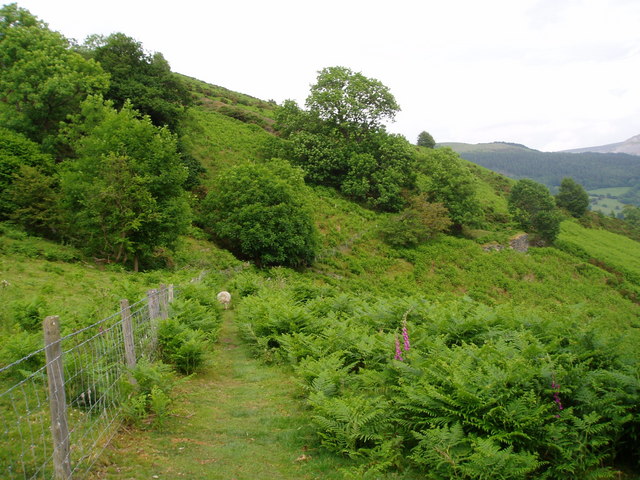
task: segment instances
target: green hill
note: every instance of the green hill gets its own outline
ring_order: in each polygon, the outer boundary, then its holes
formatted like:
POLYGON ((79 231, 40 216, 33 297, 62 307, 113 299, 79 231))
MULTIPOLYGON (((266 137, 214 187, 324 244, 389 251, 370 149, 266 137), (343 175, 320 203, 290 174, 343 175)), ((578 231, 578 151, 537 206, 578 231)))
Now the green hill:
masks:
MULTIPOLYGON (((322 70, 326 82, 312 87, 308 111, 288 101, 282 107, 185 76, 172 76, 162 58, 141 53, 135 72, 162 72, 162 76, 117 77, 118 67, 111 71, 111 83, 140 94, 141 103, 166 80, 173 86, 163 102, 145 104, 156 114, 175 112, 170 131, 135 113, 135 101, 116 108, 98 96, 68 99, 75 107, 60 131, 37 115, 31 118, 3 102, 0 113, 15 121, 11 130, 3 129, 2 183, 0 235, 0 369, 42 345, 41 318, 60 314, 64 332, 75 331, 115 312, 120 298, 138 299, 151 287, 173 282, 182 294, 169 319, 161 323, 157 356, 173 366, 143 363, 143 381, 132 382, 122 366, 124 418, 133 426, 117 442, 143 461, 127 460, 112 451, 109 455, 114 478, 156 476, 154 464, 173 476, 217 461, 213 457, 174 461, 189 443, 213 455, 220 439, 229 458, 244 468, 253 463, 290 479, 306 468, 291 462, 319 462, 306 471, 310 475, 339 464, 333 478, 535 479, 638 478, 640 421, 640 273, 638 233, 625 223, 591 214, 579 220, 564 218, 557 240, 514 249, 510 242, 526 243, 507 206, 514 180, 537 170, 545 184, 569 175, 586 186, 623 186, 640 179, 638 159, 623 155, 542 153, 517 144, 451 145, 464 159, 447 149, 418 148, 381 127, 379 116, 368 117, 338 102, 339 118, 332 118, 325 89, 344 78, 375 87, 378 110, 392 117, 398 106, 385 85, 339 66, 322 70), (277 265, 238 247, 280 247, 284 239, 313 247, 311 260, 277 265), (184 374, 180 398, 169 399, 168 371, 184 374), (233 309, 221 314, 214 295, 224 288, 233 294, 233 309), (251 420, 254 410, 273 420, 273 432, 251 420), (243 351, 216 356, 209 351, 236 348, 236 335, 244 341, 243 351), (220 318, 225 317, 224 338, 215 343, 220 318), (244 352, 249 351, 278 372, 251 361, 244 352), (141 451, 159 437, 163 450, 141 451), (242 397, 242 408, 235 409, 231 393, 242 397), (269 454, 283 444, 294 450, 269 454), (177 91, 185 101, 170 103, 177 91), (223 216, 233 209, 235 224, 223 216), (118 461, 131 462, 121 472, 118 461), (289 452, 306 453, 289 460, 289 452), (228 185, 243 185, 229 193, 228 185)), ((95 51, 73 49, 40 25, 41 37, 61 51, 62 65, 89 65, 98 91, 108 75, 89 59, 120 43, 137 46, 124 36, 110 37, 95 51)), ((44 375, 29 376, 44 364, 40 354, 21 370, 2 372, 0 387, 10 387, 18 378, 31 377, 30 391, 45 392, 44 375)), ((6 438, 19 438, 9 397, 1 397, 6 438)), ((93 413, 72 406, 73 419, 96 417, 103 404, 93 413)), ((15 460, 14 445, 2 444, 0 459, 15 460)), ((26 407, 29 426, 39 414, 34 407, 26 407)), ((97 353, 95 375, 108 370, 97 353)), ((36 469, 22 454, 19 468, 36 469)), ((353 84, 338 91, 349 96, 353 84)))
POLYGON ((557 152, 542 152, 520 145, 501 142, 495 142, 475 145, 461 143, 441 144, 451 147, 465 159, 515 179, 530 178, 551 187, 558 187, 564 177, 571 177, 589 190, 594 189, 616 187, 632 187, 640 182, 640 156, 621 153, 603 153, 585 152, 579 153, 557 152))

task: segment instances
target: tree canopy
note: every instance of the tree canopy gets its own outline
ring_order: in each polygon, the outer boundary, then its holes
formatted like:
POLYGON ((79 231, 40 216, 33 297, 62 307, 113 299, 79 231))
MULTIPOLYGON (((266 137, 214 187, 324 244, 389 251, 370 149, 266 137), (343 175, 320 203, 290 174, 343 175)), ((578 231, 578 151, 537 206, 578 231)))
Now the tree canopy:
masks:
POLYGON ((356 134, 369 130, 379 128, 384 120, 393 120, 400 108, 390 90, 378 80, 366 77, 361 73, 355 72, 345 67, 337 66, 325 68, 319 72, 315 83, 311 88, 306 101, 307 108, 321 119, 330 123, 345 136, 356 134))
POLYGON ((455 228, 460 229, 462 225, 475 225, 479 223, 482 217, 482 212, 476 194, 476 187, 477 181, 469 169, 455 152, 449 148, 439 148, 421 152, 418 156, 418 167, 422 173, 418 183, 420 189, 430 202, 441 203, 446 207, 455 228))
POLYGON ((205 226, 221 244, 241 257, 252 260, 261 265, 284 265, 296 267, 306 265, 313 261, 318 246, 317 233, 310 214, 306 207, 303 191, 305 187, 302 172, 282 160, 275 160, 265 164, 249 164, 232 167, 220 175, 215 186, 203 202, 203 221, 205 226))
POLYGON ((60 123, 69 115, 78 111, 80 103, 90 94, 103 92, 108 86, 108 76, 94 60, 87 60, 71 49, 68 41, 61 34, 52 31, 42 22, 28 12, 13 3, 0 8, 0 64, 2 71, 0 78, 0 121, 2 125, 16 130, 49 148, 53 148, 54 138, 60 123))
POLYGON ((436 144, 436 143, 432 135, 425 131, 422 131, 419 135, 417 141, 417 145, 420 146, 428 148, 434 148, 436 144))
POLYGON ((72 230, 67 233, 75 243, 82 244, 95 255, 101 255, 116 262, 132 261, 136 269, 140 260, 150 259, 159 248, 173 248, 178 238, 190 224, 190 209, 183 186, 188 174, 177 150, 175 136, 166 129, 154 126, 148 117, 142 117, 127 102, 119 112, 110 102, 103 103, 102 97, 90 97, 83 103, 82 112, 66 130, 65 135, 78 158, 63 163, 61 178, 64 211, 68 214, 68 222, 72 230))
POLYGON ((544 240, 551 242, 555 239, 559 232, 561 217, 555 209, 556 205, 553 197, 550 193, 547 187, 530 179, 521 179, 513 187, 509 197, 509 208, 514 218, 525 231, 529 232, 536 233, 544 240))
POLYGON ((307 180, 313 183, 335 187, 350 197, 383 211, 399 211, 404 205, 403 190, 413 188, 415 181, 415 156, 410 144, 404 137, 387 133, 382 123, 384 119, 392 119, 399 108, 389 90, 377 80, 368 78, 343 67, 328 67, 319 72, 317 84, 313 85, 306 102, 308 110, 303 110, 294 101, 286 101, 276 114, 277 127, 286 141, 284 156, 304 170, 307 180))
POLYGON ((167 126, 174 130, 185 106, 190 104, 189 92, 178 76, 171 72, 170 66, 161 53, 146 53, 141 43, 122 33, 114 33, 107 37, 91 36, 85 44, 84 51, 92 58, 96 60, 111 77, 110 86, 104 97, 114 101, 115 108, 121 108, 128 99, 134 107, 144 115, 148 115, 156 126, 167 126))
POLYGON ((556 204, 560 207, 565 209, 573 216, 577 218, 583 216, 587 210, 589 205, 589 195, 583 187, 570 177, 566 177, 562 181, 560 186, 558 195, 556 195, 556 204))

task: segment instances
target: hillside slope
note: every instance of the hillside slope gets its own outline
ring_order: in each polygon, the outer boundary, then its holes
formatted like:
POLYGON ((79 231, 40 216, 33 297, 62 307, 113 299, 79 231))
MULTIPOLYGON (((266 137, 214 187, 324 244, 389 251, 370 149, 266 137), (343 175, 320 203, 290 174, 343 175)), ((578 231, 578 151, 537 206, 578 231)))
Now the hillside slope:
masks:
POLYGON ((564 152, 573 153, 596 152, 597 153, 623 153, 635 155, 640 155, 640 135, 636 135, 624 141, 600 146, 598 146, 581 148, 565 150, 564 152))
POLYGON ((451 147, 465 159, 515 179, 530 178, 551 187, 559 186, 564 177, 571 177, 587 189, 633 186, 640 181, 640 157, 624 153, 601 153, 589 152, 579 153, 557 152, 541 152, 521 145, 499 142, 483 144, 445 143, 441 145, 451 147))

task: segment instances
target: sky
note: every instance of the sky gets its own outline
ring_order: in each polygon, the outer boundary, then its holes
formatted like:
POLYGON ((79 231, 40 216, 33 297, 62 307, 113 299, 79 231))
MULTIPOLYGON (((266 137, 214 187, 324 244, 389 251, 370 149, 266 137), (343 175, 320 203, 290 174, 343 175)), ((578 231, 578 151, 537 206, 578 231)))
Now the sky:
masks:
POLYGON ((149 52, 161 52, 176 72, 265 100, 304 102, 322 67, 343 66, 378 80, 389 88, 402 109, 387 129, 415 142, 419 133, 426 130, 439 142, 479 143, 497 141, 516 142, 545 152, 615 143, 640 134, 640 0, 326 0, 314 2, 302 0, 176 0, 25 0, 16 2, 65 36, 82 42, 88 35, 121 32, 140 41, 149 52))

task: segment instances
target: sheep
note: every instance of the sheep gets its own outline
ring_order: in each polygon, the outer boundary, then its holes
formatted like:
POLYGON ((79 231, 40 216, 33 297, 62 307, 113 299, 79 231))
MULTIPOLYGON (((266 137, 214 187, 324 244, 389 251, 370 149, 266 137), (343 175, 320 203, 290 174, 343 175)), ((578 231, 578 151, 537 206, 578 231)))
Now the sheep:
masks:
POLYGON ((228 309, 231 301, 231 294, 226 291, 222 291, 217 294, 217 300, 223 305, 225 310, 228 309))

